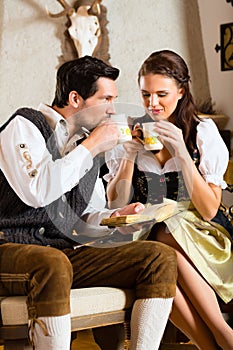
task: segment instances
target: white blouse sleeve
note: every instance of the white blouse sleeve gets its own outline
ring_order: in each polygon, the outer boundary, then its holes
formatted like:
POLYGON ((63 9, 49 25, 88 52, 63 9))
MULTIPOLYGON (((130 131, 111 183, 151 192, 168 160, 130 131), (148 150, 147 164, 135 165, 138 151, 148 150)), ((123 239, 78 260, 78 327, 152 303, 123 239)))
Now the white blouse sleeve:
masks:
POLYGON ((197 146, 199 150, 200 154, 200 161, 199 170, 203 177, 207 183, 212 183, 219 186, 223 189, 227 187, 227 183, 223 180, 223 176, 227 168, 229 159, 229 153, 227 148, 220 134, 216 125, 212 119, 205 119, 200 122, 197 128, 197 146))
POLYGON ((115 176, 119 168, 120 164, 125 152, 124 148, 122 144, 119 144, 111 150, 105 153, 105 158, 106 164, 108 168, 109 172, 108 174, 104 175, 104 180, 108 182, 115 176))

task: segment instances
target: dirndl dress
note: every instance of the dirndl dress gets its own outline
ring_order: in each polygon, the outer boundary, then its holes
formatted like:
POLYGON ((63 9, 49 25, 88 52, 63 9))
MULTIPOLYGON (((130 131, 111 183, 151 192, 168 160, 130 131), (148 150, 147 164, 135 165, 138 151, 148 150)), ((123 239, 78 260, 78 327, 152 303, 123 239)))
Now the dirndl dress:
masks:
POLYGON ((221 225, 213 221, 208 222, 203 220, 195 208, 188 202, 177 202, 178 212, 179 213, 164 221, 173 237, 189 257, 201 274, 226 304, 233 298, 233 264, 232 243, 232 239, 228 231, 221 225), (189 209, 187 209, 187 204, 189 204, 189 209))
POLYGON ((205 279, 212 287, 222 300, 227 304, 233 297, 233 262, 232 245, 233 241, 231 236, 233 228, 231 224, 220 210, 212 221, 205 221, 194 207, 190 201, 181 173, 177 172, 173 172, 161 175, 153 173, 140 171, 135 163, 135 168, 132 185, 134 189, 134 193, 131 202, 139 201, 146 203, 156 204, 163 201, 165 197, 176 201, 177 205, 177 213, 164 221, 172 235, 205 279))

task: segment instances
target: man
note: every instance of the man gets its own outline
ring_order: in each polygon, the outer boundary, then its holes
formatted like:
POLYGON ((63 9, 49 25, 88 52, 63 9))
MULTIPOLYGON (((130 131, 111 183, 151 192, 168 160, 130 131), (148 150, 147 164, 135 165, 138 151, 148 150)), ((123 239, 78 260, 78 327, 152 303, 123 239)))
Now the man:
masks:
POLYGON ((98 211, 93 209, 92 201, 102 191, 100 183, 97 179, 99 170, 99 155, 117 145, 119 136, 116 126, 105 117, 113 112, 112 103, 117 96, 115 81, 119 74, 118 70, 93 57, 86 56, 63 64, 58 70, 56 92, 52 106, 41 104, 38 110, 23 108, 15 112, 12 116, 0 129, 1 154, 0 189, 0 216, 1 238, 0 295, 27 295, 28 311, 35 349, 68 350, 70 346, 70 288, 77 288, 97 286, 109 286, 123 288, 134 288, 136 292, 136 300, 133 307, 131 323, 131 349, 143 350, 158 349, 171 308, 176 286, 176 259, 172 249, 156 242, 135 242, 115 247, 102 249, 97 247, 91 247, 76 243, 70 238, 74 236, 81 239, 83 231, 99 224, 101 218, 113 215, 136 213, 143 209, 143 204, 135 203, 115 211, 104 209, 98 211), (99 112, 95 114, 91 113, 93 105, 99 112))

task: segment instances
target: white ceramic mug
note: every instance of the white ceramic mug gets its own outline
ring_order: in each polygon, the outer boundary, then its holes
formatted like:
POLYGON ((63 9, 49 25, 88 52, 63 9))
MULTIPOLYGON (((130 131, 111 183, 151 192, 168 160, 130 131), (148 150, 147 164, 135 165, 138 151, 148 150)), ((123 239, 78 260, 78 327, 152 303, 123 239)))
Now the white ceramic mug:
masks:
POLYGON ((142 140, 141 138, 137 138, 143 143, 145 149, 148 150, 160 150, 163 148, 163 144, 159 141, 158 136, 158 134, 154 131, 155 123, 156 122, 150 122, 146 123, 142 123, 142 128, 139 129, 142 131, 142 140))
POLYGON ((112 114, 110 117, 113 122, 116 122, 118 130, 119 130, 120 134, 119 141, 117 142, 122 143, 133 140, 132 139, 132 137, 131 132, 129 127, 127 118, 125 114, 112 114))

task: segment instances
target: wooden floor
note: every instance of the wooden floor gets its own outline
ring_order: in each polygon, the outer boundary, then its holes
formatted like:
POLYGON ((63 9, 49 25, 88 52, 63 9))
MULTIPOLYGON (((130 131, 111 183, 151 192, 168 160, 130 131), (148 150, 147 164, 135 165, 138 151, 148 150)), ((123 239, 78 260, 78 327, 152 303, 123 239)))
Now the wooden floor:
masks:
MULTIPOLYGON (((168 344, 162 344, 159 349, 160 350, 197 350, 197 349, 194 345, 188 344, 170 344, 166 343, 168 344)), ((79 340, 74 340, 72 344, 72 350, 100 350, 100 349, 96 343, 86 343, 85 345, 85 341, 81 344, 77 341, 79 340)), ((4 350, 4 346, 1 346, 0 344, 0 350, 4 350)))
POLYGON ((175 343, 176 344, 170 343, 171 344, 167 343, 168 344, 162 344, 159 349, 160 350, 197 350, 196 346, 192 345, 193 344, 189 344, 179 343, 181 344, 175 343))
MULTIPOLYGON (((174 344, 170 343, 172 344, 162 344, 159 349, 160 350, 197 350, 197 349, 194 345, 188 344, 174 344)), ((72 344, 72 350, 94 350, 101 349, 97 346, 98 345, 93 343, 91 344, 81 344, 81 348, 80 346, 80 342, 79 344, 78 341, 74 341, 72 344)), ((4 350, 4 346, 0 346, 0 350, 4 350)))
MULTIPOLYGON (((85 330, 77 333, 72 343, 71 350, 101 350, 101 349, 94 340, 93 334, 91 330, 85 330)), ((180 343, 171 343, 168 339, 168 342, 164 343, 162 343, 159 349, 160 350, 197 350, 197 349, 194 345, 190 344, 188 344, 183 337, 181 341, 179 338, 180 343)), ((4 350, 4 345, 3 347, 1 340, 0 342, 0 350, 4 350)))
POLYGON ((101 350, 100 348, 94 340, 93 333, 91 332, 93 331, 88 329, 88 330, 81 331, 77 333, 77 336, 72 342, 71 350, 101 350))

